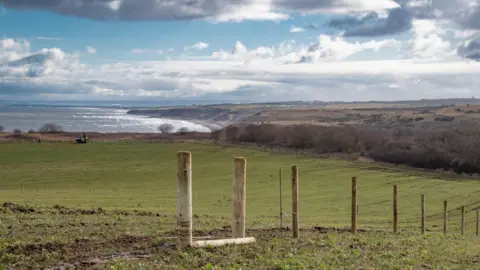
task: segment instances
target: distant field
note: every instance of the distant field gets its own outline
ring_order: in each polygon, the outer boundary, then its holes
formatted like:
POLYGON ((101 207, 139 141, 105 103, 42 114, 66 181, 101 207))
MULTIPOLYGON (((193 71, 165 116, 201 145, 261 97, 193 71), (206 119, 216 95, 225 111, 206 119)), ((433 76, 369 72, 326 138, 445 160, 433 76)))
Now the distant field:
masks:
POLYGON ((312 158, 203 144, 103 143, 80 145, 66 143, 18 144, 0 144, 0 201, 15 203, 0 205, 0 270, 3 263, 9 269, 34 269, 46 267, 90 269, 230 269, 337 269, 399 269, 478 266, 478 240, 471 236, 474 232, 474 210, 480 206, 476 197, 480 187, 478 180, 452 180, 438 174, 408 171, 400 168, 385 168, 369 163, 312 158), (239 156, 247 157, 247 203, 248 235, 257 237, 258 243, 254 245, 195 250, 180 252, 175 250, 176 170, 176 152, 180 150, 192 151, 193 160, 193 188, 194 236, 225 237, 230 234, 221 228, 230 225, 232 157, 239 156), (320 232, 311 229, 314 225, 329 226, 347 226, 350 218, 350 179, 353 175, 358 177, 359 227, 390 229, 392 184, 399 184, 399 214, 401 235, 395 236, 388 231, 384 233, 373 232, 352 236, 348 233, 320 232), (300 167, 300 223, 302 228, 299 241, 289 238, 290 233, 271 229, 279 226, 279 168, 283 169, 283 198, 286 226, 290 226, 290 167, 293 163, 300 167), (418 219, 420 196, 423 192, 427 197, 427 229, 434 232, 440 232, 443 200, 448 200, 451 208, 449 238, 432 233, 425 237, 419 236, 418 219), (458 237, 459 211, 454 209, 463 204, 467 206, 467 238, 458 237))
POLYGON ((279 169, 283 169, 283 201, 287 225, 291 210, 290 193, 290 165, 297 164, 300 169, 300 225, 328 225, 347 226, 350 219, 350 177, 358 176, 359 223, 362 227, 391 228, 392 184, 399 184, 399 216, 401 229, 417 229, 420 195, 425 193, 427 204, 427 228, 438 232, 441 228, 443 200, 448 200, 450 208, 450 222, 453 230, 458 224, 459 211, 452 211, 462 205, 467 207, 468 232, 474 232, 474 211, 480 207, 480 202, 477 197, 480 187, 480 182, 476 180, 441 180, 439 174, 381 168, 374 164, 326 159, 312 158, 203 144, 148 144, 144 143, 118 144, 113 143, 78 145, 66 143, 49 144, 0 144, 0 200, 38 207, 58 205, 76 208, 102 207, 106 209, 139 210, 165 214, 175 214, 176 204, 176 152, 180 150, 191 150, 193 158, 193 195, 194 213, 229 217, 231 213, 231 191, 232 157, 237 156, 247 157, 247 217, 252 225, 278 226, 279 206, 279 169))

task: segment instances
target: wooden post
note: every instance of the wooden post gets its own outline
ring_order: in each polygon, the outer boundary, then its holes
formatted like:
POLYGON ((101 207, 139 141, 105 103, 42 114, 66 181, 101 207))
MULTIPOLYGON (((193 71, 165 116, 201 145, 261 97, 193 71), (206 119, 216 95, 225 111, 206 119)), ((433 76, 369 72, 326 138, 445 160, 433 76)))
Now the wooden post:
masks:
POLYGON ((246 159, 244 158, 238 157, 234 159, 233 179, 232 198, 233 216, 232 225, 232 238, 245 238, 245 223, 246 185, 246 159))
POLYGON ((356 181, 356 177, 352 177, 352 184, 351 209, 351 231, 354 235, 356 233, 357 227, 356 229, 357 223, 357 218, 356 211, 357 199, 356 194, 357 188, 356 181))
POLYGON ((398 204, 397 189, 397 185, 394 185, 393 190, 393 230, 395 234, 397 233, 398 229, 398 204))
POLYGON ((182 249, 192 245, 192 169, 191 152, 178 152, 177 155, 177 240, 178 248, 182 249))
POLYGON ((479 215, 479 211, 476 211, 476 235, 478 238, 479 234, 480 224, 479 215))
POLYGON ((443 225, 443 232, 446 236, 447 232, 447 217, 448 219, 447 208, 448 204, 447 201, 444 201, 444 208, 443 225))
POLYGON ((421 198, 421 233, 424 234, 425 234, 425 197, 422 193, 421 198))
POLYGON ((280 211, 280 228, 283 229, 283 210, 282 193, 282 169, 280 169, 279 172, 279 187, 280 211))
POLYGON ((296 166, 292 166, 292 220, 293 238, 298 238, 299 236, 299 220, 298 201, 299 192, 298 189, 298 167, 296 166))
POLYGON ((461 209, 461 235, 464 236, 465 232, 465 206, 462 206, 461 209))

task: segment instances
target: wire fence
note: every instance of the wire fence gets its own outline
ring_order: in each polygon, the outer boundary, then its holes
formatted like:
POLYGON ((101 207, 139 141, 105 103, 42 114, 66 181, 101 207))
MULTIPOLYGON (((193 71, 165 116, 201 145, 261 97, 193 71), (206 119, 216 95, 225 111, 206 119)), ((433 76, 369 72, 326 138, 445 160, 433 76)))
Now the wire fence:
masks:
MULTIPOLYGON (((437 188, 438 183, 425 183, 414 177, 402 179, 390 178, 381 183, 367 181, 358 176, 356 191, 356 224, 359 229, 370 229, 394 232, 394 219, 393 186, 397 184, 397 222, 398 232, 422 233, 421 195, 425 194, 425 212, 424 216, 426 233, 443 233, 446 220, 447 234, 461 235, 463 226, 463 234, 467 236, 478 235, 478 212, 480 208, 480 201, 476 198, 479 190, 473 189, 468 193, 448 193, 437 188), (444 213, 444 201, 448 201, 447 209, 444 213), (462 226, 462 206, 465 210, 462 226)), ((132 179, 132 185, 116 188, 111 188, 96 184, 90 185, 89 190, 79 193, 76 183, 66 184, 62 187, 45 182, 26 183, 18 182, 16 188, 10 187, 9 191, 0 191, 5 201, 22 201, 31 205, 44 205, 46 201, 52 205, 66 201, 73 205, 96 207, 114 208, 118 206, 118 201, 122 201, 122 205, 130 209, 139 208, 174 215, 177 195, 171 185, 158 185, 137 183, 132 179), (102 205, 95 204, 102 201, 102 205), (11 192, 14 188, 17 192, 11 192)), ((300 173, 298 205, 299 203, 299 228, 310 228, 317 226, 351 228, 352 206, 352 189, 348 179, 334 186, 330 183, 302 183, 302 171, 300 173)), ((268 187, 272 190, 265 194, 255 193, 251 200, 247 194, 247 229, 273 229, 277 228, 292 229, 292 176, 290 170, 283 170, 272 172, 268 187)), ((193 191, 194 212, 201 214, 212 213, 219 216, 227 217, 224 225, 229 223, 228 217, 231 216, 231 192, 227 188, 222 194, 213 194, 196 187, 197 191, 193 191)))

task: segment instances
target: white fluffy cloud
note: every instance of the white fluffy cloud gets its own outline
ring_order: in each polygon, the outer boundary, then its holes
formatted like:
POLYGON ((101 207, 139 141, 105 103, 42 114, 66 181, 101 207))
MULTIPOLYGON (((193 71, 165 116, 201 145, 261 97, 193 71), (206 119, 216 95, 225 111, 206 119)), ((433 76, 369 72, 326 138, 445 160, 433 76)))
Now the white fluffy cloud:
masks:
MULTIPOLYGON (((399 41, 387 40, 360 42, 350 42, 341 37, 320 36, 314 45, 297 44, 293 41, 287 41, 275 46, 250 49, 238 41, 230 52, 224 52, 223 61, 215 60, 123 62, 93 66, 80 64, 78 55, 64 52, 58 48, 44 49, 34 52, 27 41, 7 39, 0 41, 0 99, 40 98, 59 99, 191 99, 269 101, 292 100, 340 100, 405 99, 480 96, 480 63, 465 61, 458 57, 450 61, 396 60, 352 61, 344 60, 359 51, 396 47, 399 41)), ((420 31, 425 35, 431 31, 425 25, 420 31)), ((473 51, 477 47, 466 44, 473 51)))
POLYGON ((164 53, 163 50, 157 49, 138 48, 135 48, 130 51, 133 54, 162 54, 164 53))
POLYGON ((186 51, 193 50, 200 51, 205 49, 209 47, 209 44, 204 42, 198 42, 190 46, 185 46, 184 50, 186 51))
POLYGON ((304 32, 307 30, 301 27, 292 26, 290 29, 291 34, 292 33, 297 33, 304 32))
POLYGON ((250 50, 241 42, 237 41, 230 52, 221 51, 215 52, 211 55, 214 59, 225 60, 249 61, 263 59, 272 59, 281 64, 298 63, 314 63, 322 61, 335 60, 341 60, 360 52, 367 50, 379 51, 384 48, 393 47, 398 44, 394 39, 377 41, 373 40, 366 42, 355 42, 351 43, 344 40, 344 38, 339 36, 335 37, 324 35, 320 35, 315 43, 310 45, 298 44, 294 41, 290 41, 282 42, 279 46, 267 47, 260 47, 250 50))
POLYGON ((96 54, 97 52, 97 51, 94 47, 88 46, 86 49, 86 51, 90 54, 96 54))

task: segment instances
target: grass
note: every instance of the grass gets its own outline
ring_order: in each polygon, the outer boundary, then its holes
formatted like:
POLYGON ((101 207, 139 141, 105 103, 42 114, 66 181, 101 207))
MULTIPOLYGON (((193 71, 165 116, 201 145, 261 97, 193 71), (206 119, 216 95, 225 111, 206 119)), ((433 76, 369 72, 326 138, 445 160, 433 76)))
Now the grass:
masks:
MULTIPOLYGON (((358 268, 403 269, 424 264, 424 268, 447 265, 451 267, 476 264, 475 254, 470 251, 479 248, 473 236, 475 229, 475 212, 480 206, 476 193, 480 190, 480 182, 470 179, 454 179, 447 176, 392 167, 387 168, 374 164, 328 159, 322 159, 205 144, 149 144, 145 143, 76 145, 67 143, 46 144, 0 144, 0 201, 17 203, 1 208, 0 241, 0 262, 15 268, 53 266, 63 262, 75 263, 75 267, 152 268, 166 269, 181 266, 186 268, 233 267, 238 264, 244 269, 358 268), (259 238, 259 245, 178 252, 171 248, 174 244, 176 197, 176 153, 180 150, 192 151, 193 161, 193 196, 194 228, 197 236, 229 225, 231 212, 231 178, 234 155, 247 157, 247 221, 250 234, 259 238), (357 176, 359 215, 359 227, 391 230, 392 184, 399 185, 399 218, 401 235, 373 232, 352 236, 347 233, 320 233, 307 229, 316 226, 348 226, 350 217, 350 177, 357 176), (300 223, 303 228, 300 241, 280 236, 281 232, 270 230, 279 226, 279 169, 283 170, 283 202, 286 226, 290 224, 290 166, 299 165, 300 177, 300 223), (420 194, 426 194, 427 228, 431 234, 425 237, 419 236, 420 194), (440 236, 444 199, 449 201, 449 237, 440 236), (467 236, 459 237, 460 205, 465 205, 467 214, 467 236)), ((219 230, 209 233, 214 236, 223 236, 227 232, 219 230)))

